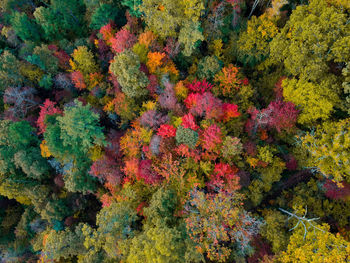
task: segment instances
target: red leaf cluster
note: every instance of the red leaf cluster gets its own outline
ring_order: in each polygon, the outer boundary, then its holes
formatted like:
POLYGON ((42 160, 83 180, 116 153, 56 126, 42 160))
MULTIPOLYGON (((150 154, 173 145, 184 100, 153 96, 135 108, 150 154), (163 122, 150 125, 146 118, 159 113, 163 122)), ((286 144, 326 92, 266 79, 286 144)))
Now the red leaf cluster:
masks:
POLYGON ((216 191, 219 189, 236 190, 240 189, 239 181, 240 177, 237 174, 239 170, 237 167, 228 165, 228 164, 223 163, 219 163, 215 165, 215 166, 213 174, 210 175, 210 180, 207 184, 208 188, 212 190, 216 191))
POLYGON ((175 137, 176 135, 176 128, 171 125, 166 124, 162 124, 158 130, 158 135, 164 138, 171 137, 175 137))
POLYGON ((61 113, 63 112, 59 109, 55 107, 56 103, 57 102, 53 102, 48 99, 47 98, 42 106, 40 106, 40 111, 39 116, 37 120, 37 124, 39 128, 39 134, 41 134, 45 132, 46 128, 45 119, 47 115, 63 114, 61 113))
POLYGON ((112 49, 117 53, 121 53, 122 52, 126 49, 131 48, 137 41, 137 39, 135 35, 131 33, 127 30, 126 29, 122 29, 115 34, 115 37, 110 39, 112 49))
POLYGON ((204 80, 200 81, 195 80, 191 83, 187 85, 187 88, 191 91, 196 93, 200 93, 202 94, 207 91, 210 91, 213 87, 213 85, 207 82, 205 78, 204 80))
POLYGON ((185 115, 182 118, 182 125, 184 128, 188 128, 194 130, 200 129, 199 128, 199 126, 195 123, 195 119, 191 113, 189 113, 185 115))

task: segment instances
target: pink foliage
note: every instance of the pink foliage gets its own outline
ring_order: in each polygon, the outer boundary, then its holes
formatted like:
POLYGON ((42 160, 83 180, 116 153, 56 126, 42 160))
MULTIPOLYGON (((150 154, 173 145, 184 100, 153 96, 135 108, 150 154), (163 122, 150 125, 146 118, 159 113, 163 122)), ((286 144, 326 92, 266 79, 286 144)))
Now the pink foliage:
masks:
POLYGON ((137 40, 136 36, 125 29, 122 29, 116 33, 114 38, 110 39, 112 49, 117 53, 120 53, 127 49, 131 48, 137 41, 137 40))
POLYGON ((166 86, 165 84, 165 89, 163 93, 159 96, 159 100, 158 101, 161 107, 165 109, 172 110, 174 110, 176 106, 177 100, 173 86, 169 83, 167 82, 166 86))
POLYGON ((295 105, 291 102, 287 102, 279 100, 270 103, 267 109, 269 111, 271 111, 269 126, 275 128, 279 133, 283 130, 289 131, 290 130, 295 126, 297 119, 299 111, 295 108, 295 105))
POLYGON ((205 78, 204 80, 200 81, 195 80, 191 83, 187 85, 187 88, 192 92, 200 93, 202 94, 207 91, 210 91, 213 87, 213 85, 207 82, 205 78))
POLYGON ((237 167, 228 165, 228 164, 223 163, 219 163, 217 164, 216 164, 214 169, 214 173, 210 175, 210 180, 207 185, 209 189, 217 191, 219 190, 217 189, 236 190, 240 189, 239 183, 240 177, 237 175, 238 169, 237 167))
POLYGON ((157 76, 155 75, 150 75, 148 76, 149 82, 149 83, 147 87, 146 87, 150 93, 151 96, 154 96, 156 93, 157 88, 158 84, 157 76))
POLYGON ((119 185, 122 181, 122 174, 116 161, 108 156, 104 156, 104 157, 98 160, 93 163, 90 170, 90 174, 95 177, 96 177, 102 181, 107 181, 107 182, 112 184, 113 185, 119 185))
POLYGON ((189 110, 192 106, 193 107, 197 104, 198 98, 199 100, 200 95, 196 93, 191 93, 191 95, 190 93, 184 101, 185 105, 189 110))
POLYGON ((57 102, 53 102, 48 99, 47 98, 42 106, 40 106, 40 111, 39 116, 37 120, 37 125, 39 128, 39 134, 41 134, 45 132, 46 128, 45 119, 47 115, 63 114, 62 113, 62 111, 58 108, 55 107, 56 103, 57 102))
POLYGON ((149 110, 145 112, 144 112, 141 117, 140 122, 143 126, 145 126, 149 127, 153 129, 158 129, 161 124, 164 124, 168 122, 169 121, 169 117, 166 115, 162 115, 162 114, 157 112, 154 110, 149 110))
POLYGON ((191 110, 189 112, 195 116, 205 117, 207 119, 221 119, 223 116, 222 104, 221 100, 215 97, 214 96, 211 92, 204 92, 203 94, 197 93, 191 93, 184 101, 186 107, 191 110))
POLYGON ((185 115, 182 118, 182 125, 184 128, 188 128, 194 130, 200 129, 199 128, 199 126, 195 123, 195 119, 191 113, 189 113, 185 115))
POLYGON ((168 36, 166 45, 163 50, 165 51, 170 58, 174 58, 180 51, 180 44, 176 39, 172 37, 169 37, 168 36))
POLYGON ((325 194, 327 198, 338 200, 342 200, 344 201, 350 198, 350 184, 346 182, 343 182, 341 183, 342 187, 338 187, 336 183, 331 180, 327 179, 326 178, 326 182, 323 185, 324 190, 325 188, 325 194))
POLYGON ((295 126, 297 119, 299 111, 295 107, 294 103, 277 100, 272 102, 271 102, 267 108, 260 111, 255 108, 251 108, 247 111, 251 116, 247 122, 245 127, 247 132, 251 135, 256 134, 258 129, 270 129, 275 128, 278 132, 285 131, 289 131, 295 126))
POLYGON ((205 150, 210 151, 214 151, 217 147, 219 145, 222 143, 222 135, 221 130, 217 125, 213 124, 208 127, 208 128, 204 130, 202 137, 202 146, 205 150))
POLYGON ((109 45, 111 45, 110 39, 111 40, 113 37, 115 32, 113 27, 112 23, 110 23, 100 28, 100 31, 99 31, 102 36, 104 41, 109 45))
POLYGON ((142 178, 146 184, 154 185, 160 182, 162 178, 160 175, 155 172, 152 168, 152 161, 150 160, 141 160, 139 164, 139 172, 138 174, 139 178, 142 178))
POLYGON ((114 198, 111 195, 107 194, 103 194, 100 199, 101 203, 102 203, 102 207, 109 207, 112 203, 114 198))
POLYGON ((164 138, 171 137, 175 137, 176 135, 176 128, 171 125, 166 124, 162 124, 158 130, 158 135, 164 138))

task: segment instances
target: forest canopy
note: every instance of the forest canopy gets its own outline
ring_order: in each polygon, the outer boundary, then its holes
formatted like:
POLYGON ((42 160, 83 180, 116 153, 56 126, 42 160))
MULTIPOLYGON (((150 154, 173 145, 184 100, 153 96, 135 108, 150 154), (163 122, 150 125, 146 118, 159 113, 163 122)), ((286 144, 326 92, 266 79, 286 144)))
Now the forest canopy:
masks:
POLYGON ((348 0, 38 0, 0 0, 0 262, 155 263, 195 263, 206 262, 239 263, 350 262, 350 5, 348 0))

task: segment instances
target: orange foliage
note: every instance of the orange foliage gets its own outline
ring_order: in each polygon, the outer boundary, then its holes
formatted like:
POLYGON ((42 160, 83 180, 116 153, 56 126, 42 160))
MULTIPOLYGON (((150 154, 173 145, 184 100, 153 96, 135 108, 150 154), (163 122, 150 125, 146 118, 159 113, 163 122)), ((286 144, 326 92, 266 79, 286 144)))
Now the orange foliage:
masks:
POLYGON ((239 72, 239 68, 234 66, 231 63, 229 66, 225 67, 215 76, 214 81, 219 83, 219 88, 221 89, 214 88, 219 93, 225 96, 229 96, 233 91, 234 90, 239 90, 242 84, 244 85, 248 85, 248 80, 246 79, 241 80, 239 72))
POLYGON ((268 135, 266 130, 261 130, 261 132, 260 136, 261 140, 264 140, 268 139, 268 135))
POLYGON ((166 56, 166 54, 165 53, 155 52, 149 52, 147 56, 148 60, 146 64, 150 72, 151 73, 155 73, 156 69, 163 64, 163 61, 162 61, 166 56))
POLYGON ((100 73, 96 72, 94 73, 90 73, 89 76, 89 89, 91 89, 98 85, 99 84, 103 81, 103 77, 105 77, 100 73))
POLYGON ((50 152, 45 140, 44 139, 40 145, 41 153, 42 157, 47 158, 53 155, 50 152))
POLYGON ((139 43, 144 45, 148 48, 155 40, 156 42, 156 38, 157 38, 155 34, 151 31, 147 31, 145 32, 140 34, 138 39, 139 43))
POLYGON ((120 146, 125 156, 129 159, 135 158, 139 157, 142 145, 142 142, 140 138, 140 134, 141 132, 139 124, 135 123, 133 123, 133 129, 129 129, 126 133, 126 134, 122 136, 120 142, 120 146))
POLYGON ((100 33, 103 37, 103 38, 109 46, 110 44, 111 46, 111 42, 110 40, 114 37, 115 33, 115 31, 112 26, 111 23, 110 23, 106 25, 102 27, 101 26, 100 33))
POLYGON ((173 61, 169 60, 168 60, 165 65, 165 67, 161 70, 165 73, 174 74, 176 76, 178 76, 179 72, 176 67, 173 61))
POLYGON ((78 90, 81 90, 86 89, 86 85, 85 83, 83 74, 79 71, 75 71, 71 73, 71 78, 75 86, 78 90))
POLYGON ((127 177, 133 181, 137 178, 139 177, 139 168, 138 170, 139 164, 139 159, 135 158, 125 161, 125 165, 123 169, 123 171, 127 177))
POLYGON ((176 96, 177 96, 177 98, 185 99, 188 95, 188 90, 186 86, 185 86, 183 81, 179 81, 175 86, 174 88, 176 96))

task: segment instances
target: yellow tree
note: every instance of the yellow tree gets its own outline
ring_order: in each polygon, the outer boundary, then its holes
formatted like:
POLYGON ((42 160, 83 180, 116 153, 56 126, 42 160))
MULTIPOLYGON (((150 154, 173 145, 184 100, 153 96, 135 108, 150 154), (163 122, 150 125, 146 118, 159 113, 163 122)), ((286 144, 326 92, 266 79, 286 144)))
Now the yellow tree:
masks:
POLYGON ((317 168, 318 171, 326 177, 332 179, 336 182, 340 182, 344 181, 350 182, 350 165, 349 167, 350 159, 350 118, 337 122, 327 122, 323 124, 323 126, 318 127, 315 132, 307 133, 302 139, 302 147, 306 149, 310 153, 311 157, 310 161, 313 166, 317 168))
POLYGON ((283 209, 279 209, 283 212, 287 214, 297 222, 293 228, 294 232, 291 237, 286 251, 281 253, 279 260, 283 263, 297 263, 302 262, 317 263, 321 262, 325 263, 342 262, 348 262, 350 253, 350 243, 345 240, 339 233, 335 234, 329 232, 330 226, 326 224, 319 225, 313 222, 318 218, 312 218, 310 219, 306 218, 306 210, 303 216, 289 212, 283 209))

